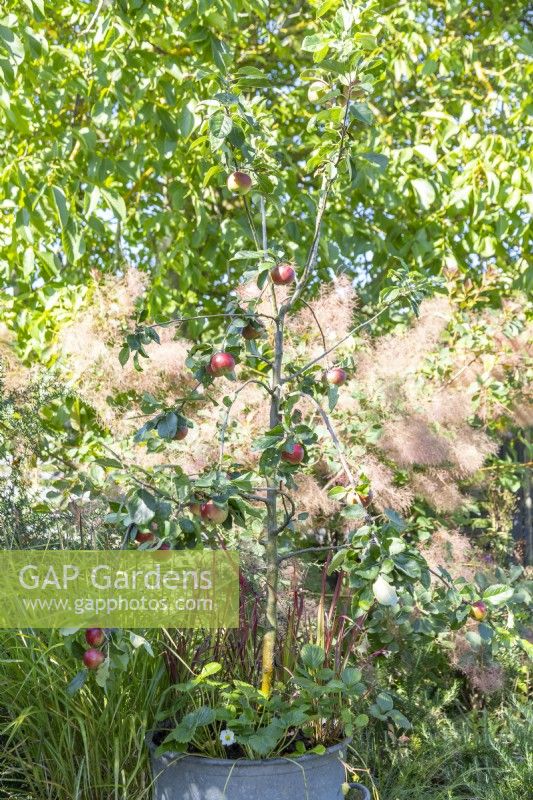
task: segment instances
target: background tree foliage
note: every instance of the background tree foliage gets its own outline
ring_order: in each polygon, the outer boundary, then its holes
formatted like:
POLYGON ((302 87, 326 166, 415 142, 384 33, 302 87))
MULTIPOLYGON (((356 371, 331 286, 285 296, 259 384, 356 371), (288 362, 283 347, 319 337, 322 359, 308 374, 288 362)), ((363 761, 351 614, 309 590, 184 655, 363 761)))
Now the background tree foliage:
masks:
MULTIPOLYGON (((149 274, 150 286, 145 302, 150 318, 201 306, 210 312, 226 300, 226 284, 240 264, 227 261, 231 253, 249 243, 244 213, 225 189, 224 161, 234 160, 253 169, 262 192, 270 192, 269 221, 271 236, 299 261, 311 234, 308 226, 328 104, 314 107, 307 99, 308 78, 328 59, 328 23, 343 6, 340 1, 281 3, 258 0, 185 0, 179 3, 129 1, 88 3, 80 1, 4 0, 0 25, 0 113, 5 133, 0 147, 1 197, 0 259, 2 318, 16 334, 23 357, 48 363, 55 359, 56 332, 90 296, 95 275, 122 273, 127 262, 149 274)), ((319 278, 342 272, 355 279, 369 302, 375 298, 394 255, 435 275, 447 264, 475 281, 490 265, 498 271, 492 298, 525 285, 528 218, 532 198, 527 120, 531 46, 525 2, 409 2, 371 2, 361 6, 356 37, 369 66, 365 78, 371 93, 369 102, 354 103, 358 143, 350 160, 351 179, 340 182, 326 219, 319 260, 319 278)))

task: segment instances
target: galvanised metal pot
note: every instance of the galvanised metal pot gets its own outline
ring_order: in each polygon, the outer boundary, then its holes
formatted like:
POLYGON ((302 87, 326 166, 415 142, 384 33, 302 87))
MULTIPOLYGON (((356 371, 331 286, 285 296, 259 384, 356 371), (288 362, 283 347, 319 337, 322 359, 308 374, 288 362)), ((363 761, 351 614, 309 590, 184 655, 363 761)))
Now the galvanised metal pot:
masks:
MULTIPOLYGON (((347 779, 342 761, 345 756, 346 742, 328 748, 324 755, 308 754, 295 758, 279 758, 263 760, 247 760, 216 759, 181 754, 167 753, 159 756, 155 754, 156 747, 149 737, 148 742, 150 750, 154 782, 153 800, 257 800, 343 800, 342 785, 347 779)), ((358 784, 350 783, 350 787, 360 792, 357 800, 371 800, 369 790, 358 784)))

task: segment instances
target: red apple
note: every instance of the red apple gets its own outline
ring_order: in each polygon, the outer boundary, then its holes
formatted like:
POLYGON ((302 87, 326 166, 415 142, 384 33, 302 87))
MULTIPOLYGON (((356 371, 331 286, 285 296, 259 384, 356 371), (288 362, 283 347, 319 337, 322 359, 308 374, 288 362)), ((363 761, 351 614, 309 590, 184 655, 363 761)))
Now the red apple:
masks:
POLYGON ((220 352, 213 355, 209 363, 210 373, 214 376, 220 376, 232 372, 235 367, 235 359, 229 352, 220 352))
POLYGON ((259 338, 261 338, 262 334, 262 329, 254 326, 249 322, 242 330, 242 336, 247 340, 253 340, 259 338))
POLYGON ((166 542, 162 542, 158 549, 158 550, 167 551, 171 549, 171 547, 170 543, 166 542))
POLYGON ((486 617, 488 609, 486 604, 482 601, 477 601, 472 604, 470 611, 470 616, 478 621, 482 621, 486 617))
POLYGON ((290 285, 294 280, 296 275, 295 270, 291 264, 284 262, 278 264, 271 270, 270 274, 272 281, 275 285, 290 285))
POLYGON ((104 642, 106 637, 103 629, 99 628, 92 628, 86 630, 85 635, 86 642, 93 647, 97 647, 101 646, 104 642))
POLYGON ((305 456, 305 452, 304 448, 301 444, 298 443, 290 445, 285 445, 282 451, 281 455, 281 459, 291 464, 300 464, 303 460, 305 456))
POLYGON ((99 649, 91 648, 83 653, 83 662, 87 669, 92 670, 98 669, 105 660, 105 655, 99 649))
POLYGON ((146 531, 138 531, 134 540, 140 544, 152 541, 156 538, 153 533, 146 531))
POLYGON ((201 504, 196 502, 195 502, 189 504, 188 508, 192 515, 198 517, 202 516, 201 515, 201 504))
POLYGON ((227 506, 218 504, 211 500, 201 505, 201 515, 202 519, 211 521, 217 524, 222 524, 227 519, 229 512, 227 506))
POLYGON ((228 176, 227 181, 227 188, 232 192, 241 195, 247 194, 252 189, 252 179, 247 173, 236 171, 228 176))
POLYGON ((339 386, 343 385, 346 381, 348 376, 346 371, 339 367, 333 367, 326 372, 326 380, 330 385, 339 386))
POLYGON ((181 441, 181 440, 185 439, 188 434, 189 429, 188 426, 178 426, 178 427, 174 436, 173 439, 177 441, 181 441))

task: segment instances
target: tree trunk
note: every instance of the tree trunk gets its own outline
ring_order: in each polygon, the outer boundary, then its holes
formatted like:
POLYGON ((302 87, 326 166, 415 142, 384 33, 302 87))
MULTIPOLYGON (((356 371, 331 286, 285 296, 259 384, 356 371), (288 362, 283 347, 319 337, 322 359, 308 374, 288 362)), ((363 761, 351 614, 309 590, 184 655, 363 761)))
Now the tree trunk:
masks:
MULTIPOLYGON (((265 548, 267 594, 265 630, 262 649, 262 691, 265 696, 269 696, 272 689, 275 667, 275 649, 277 628, 279 571, 277 536, 278 523, 277 521, 278 487, 275 479, 270 478, 267 483, 267 524, 265 548)), ((281 374, 283 358, 283 313, 281 312, 276 321, 275 346, 275 358, 272 376, 272 396, 270 408, 270 428, 276 427, 281 421, 280 404, 281 382, 281 374)))

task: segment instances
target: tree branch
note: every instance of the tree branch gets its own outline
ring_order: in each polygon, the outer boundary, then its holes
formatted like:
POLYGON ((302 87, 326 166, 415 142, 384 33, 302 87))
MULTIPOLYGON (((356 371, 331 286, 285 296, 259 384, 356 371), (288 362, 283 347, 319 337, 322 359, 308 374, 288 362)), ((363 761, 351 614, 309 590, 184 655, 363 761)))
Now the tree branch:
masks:
POLYGON ((347 86, 348 93, 341 131, 341 137, 337 157, 333 165, 334 173, 332 177, 323 176, 316 216, 314 234, 302 276, 298 282, 292 295, 284 306, 287 312, 293 307, 300 298, 304 290, 313 269, 316 263, 321 233, 322 220, 325 212, 330 191, 335 181, 339 164, 343 155, 348 125, 352 83, 347 86))
POLYGON ((103 6, 103 0, 99 0, 97 7, 91 19, 86 28, 79 32, 78 36, 80 37, 86 35, 91 31, 93 26, 97 20, 103 6))
POLYGON ((333 181, 324 175, 322 180, 315 224, 315 231, 302 276, 298 282, 292 295, 283 307, 286 313, 295 305, 303 292, 316 261, 320 239, 322 219, 326 208, 329 192, 333 181))
POLYGON ((428 566, 428 571, 437 578, 449 589, 455 591, 457 591, 454 586, 447 581, 442 575, 435 570, 428 566))
POLYGON ((312 306, 304 300, 301 300, 302 304, 309 310, 312 315, 319 330, 321 337, 324 350, 328 349, 324 333, 321 325, 312 306))
MULTIPOLYGON (((260 201, 261 220, 262 232, 262 240, 263 252, 267 253, 268 247, 267 227, 266 214, 266 207, 264 198, 261 194, 260 201)), ((278 316, 279 312, 276 293, 274 284, 269 280, 273 308, 276 316, 278 316)))
MULTIPOLYGON (((206 314, 177 318, 158 323, 154 323, 146 326, 142 326, 142 328, 150 329, 154 329, 158 327, 166 327, 174 324, 177 325, 182 324, 186 322, 204 319, 219 318, 239 318, 246 314, 246 312, 240 313, 224 313, 220 313, 206 314)), ((254 312, 255 316, 263 317, 274 321, 276 317, 266 314, 254 312)))
POLYGON ((311 361, 305 366, 296 372, 282 378, 282 384, 284 384, 292 381, 301 375, 336 349, 350 338, 359 330, 360 330, 375 320, 390 307, 393 303, 388 303, 372 316, 349 331, 347 335, 340 340, 311 361))
POLYGON ((342 466, 345 473, 351 486, 355 489, 356 482, 345 456, 339 439, 327 414, 321 405, 312 395, 303 392, 302 396, 309 399, 313 402, 324 422, 336 449, 342 466))
POLYGON ((236 390, 230 405, 226 408, 226 412, 223 421, 221 429, 219 451, 218 473, 220 473, 224 455, 225 441, 225 437, 229 421, 230 414, 234 405, 240 394, 248 385, 253 384, 259 385, 263 388, 272 396, 272 391, 268 385, 256 379, 249 379, 236 390))
POLYGON ((143 488, 148 489, 162 498, 167 500, 182 509, 184 503, 178 499, 170 495, 149 483, 136 477, 133 470, 137 469, 145 475, 151 477, 150 473, 146 470, 138 465, 129 465, 124 462, 120 455, 115 452, 114 450, 104 443, 101 445, 121 464, 121 468, 129 471, 130 474, 133 481, 143 488))
POLYGON ((348 549, 346 544, 341 545, 334 545, 314 546, 302 549, 285 554, 281 555, 278 560, 279 564, 280 563, 285 560, 296 558, 304 554, 312 552, 327 551, 338 551, 344 549, 348 549))
MULTIPOLYGON (((276 489, 277 494, 283 497, 285 502, 287 500, 290 506, 290 511, 285 511, 285 518, 284 522, 271 532, 271 535, 277 535, 286 529, 296 514, 296 508, 294 502, 289 494, 278 489, 276 489)), ((267 504, 269 502, 268 498, 264 498, 257 495, 243 495, 242 496, 248 499, 267 504)))
POLYGON ((255 245, 257 250, 261 252, 261 247, 259 241, 255 228, 255 226, 248 201, 248 199, 243 195, 243 201, 247 218, 249 223, 250 228, 255 245))

